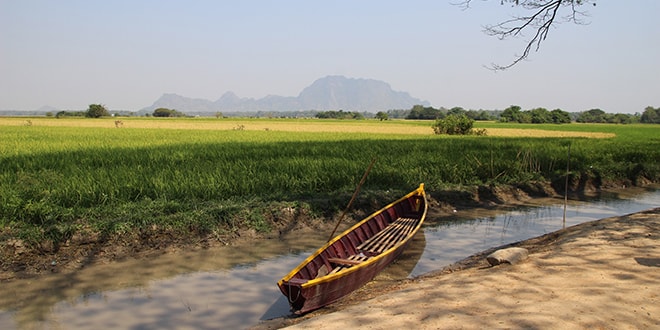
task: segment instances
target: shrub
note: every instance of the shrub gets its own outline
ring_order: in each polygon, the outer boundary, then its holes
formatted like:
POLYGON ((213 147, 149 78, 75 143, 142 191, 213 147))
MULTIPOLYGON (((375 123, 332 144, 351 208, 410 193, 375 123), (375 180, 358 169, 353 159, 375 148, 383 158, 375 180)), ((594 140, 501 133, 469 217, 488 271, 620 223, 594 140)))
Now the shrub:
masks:
POLYGON ((485 130, 476 130, 476 131, 472 129, 474 121, 475 120, 471 119, 464 114, 458 115, 450 115, 442 119, 438 119, 432 127, 435 133, 436 134, 459 135, 485 135, 485 130))

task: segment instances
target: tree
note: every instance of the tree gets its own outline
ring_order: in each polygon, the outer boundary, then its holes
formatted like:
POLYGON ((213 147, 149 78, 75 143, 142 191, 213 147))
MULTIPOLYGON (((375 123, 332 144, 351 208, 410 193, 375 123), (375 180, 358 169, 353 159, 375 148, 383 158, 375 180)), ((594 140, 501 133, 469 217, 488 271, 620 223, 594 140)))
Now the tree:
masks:
POLYGON ((505 122, 519 122, 521 114, 520 112, 521 108, 521 107, 516 105, 512 105, 504 110, 501 114, 500 117, 500 121, 505 122))
POLYGON ((468 110, 466 113, 467 116, 472 119, 478 121, 494 120, 495 118, 493 115, 484 110, 468 110))
MULTIPOLYGON (((526 10, 526 14, 516 16, 493 25, 489 25, 485 26, 485 34, 503 39, 525 35, 527 31, 531 31, 532 38, 528 40, 521 55, 516 55, 512 63, 503 66, 495 64, 491 64, 491 69, 496 70, 505 70, 515 65, 521 61, 527 58, 532 50, 539 51, 541 44, 547 37, 551 28, 559 20, 567 22, 572 22, 576 24, 584 24, 582 18, 588 14, 584 11, 579 10, 579 7, 589 4, 596 5, 596 0, 500 0, 502 5, 507 4, 526 10)), ((458 4, 466 9, 470 7, 472 0, 463 0, 458 4)))
POLYGON ((449 109, 447 113, 447 115, 459 115, 466 114, 467 111, 461 107, 454 107, 450 109, 449 109))
POLYGON ((654 109, 653 107, 649 106, 647 107, 646 107, 644 112, 642 113, 640 122, 645 123, 656 123, 660 124, 660 108, 654 109))
POLYGON ((581 113, 580 114, 576 120, 577 122, 586 123, 602 123, 607 122, 607 118, 606 120, 607 115, 603 110, 599 109, 590 109, 592 110, 585 111, 581 113))
POLYGON ((551 121, 556 124, 571 123, 571 121, 570 114, 560 109, 555 109, 550 112, 551 121))
POLYGON ((155 117, 184 117, 185 115, 184 113, 178 112, 178 111, 174 109, 162 108, 158 108, 154 110, 153 115, 155 117))
POLYGON ((608 118, 608 123, 623 124, 630 124, 635 122, 636 120, 635 116, 633 115, 621 113, 615 113, 617 114, 610 115, 608 118))
POLYGON ((110 116, 110 115, 108 111, 104 105, 100 104, 90 104, 86 112, 86 117, 93 118, 98 118, 106 116, 110 116))
POLYGON ((437 119, 445 117, 445 115, 440 109, 436 109, 432 107, 425 107, 421 105, 415 105, 410 111, 406 119, 437 119))
POLYGON ((346 111, 345 113, 341 108, 338 112, 333 110, 320 112, 316 114, 316 117, 322 119, 364 119, 364 115, 358 112, 346 111))
POLYGON ((380 111, 377 114, 376 112, 375 118, 380 120, 381 121, 390 119, 387 113, 380 111))
POLYGON ((59 111, 55 116, 56 118, 71 117, 83 117, 87 116, 87 112, 85 111, 59 111))
POLYGON ((550 123, 551 121, 551 117, 550 112, 546 111, 548 110, 544 108, 537 108, 535 109, 529 110, 530 117, 531 123, 550 123))

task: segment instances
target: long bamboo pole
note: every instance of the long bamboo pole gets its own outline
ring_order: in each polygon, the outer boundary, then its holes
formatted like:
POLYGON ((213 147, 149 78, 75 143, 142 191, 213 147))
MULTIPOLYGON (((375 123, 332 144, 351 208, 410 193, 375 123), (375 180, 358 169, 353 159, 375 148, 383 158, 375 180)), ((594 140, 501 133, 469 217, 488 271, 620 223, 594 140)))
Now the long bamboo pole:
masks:
POLYGON ((345 216, 356 197, 359 192, 361 187, 366 180, 367 177, 373 166, 376 161, 376 158, 374 157, 368 167, 358 185, 354 193, 347 206, 344 210, 339 219, 329 238, 328 237, 328 242, 332 239, 341 222, 345 216))
POLYGON ((571 145, 569 141, 568 148, 567 167, 566 171, 565 188, 564 204, 563 215, 563 228, 567 227, 566 226, 566 212, 567 206, 568 186, 569 182, 570 166, 570 149, 571 145))

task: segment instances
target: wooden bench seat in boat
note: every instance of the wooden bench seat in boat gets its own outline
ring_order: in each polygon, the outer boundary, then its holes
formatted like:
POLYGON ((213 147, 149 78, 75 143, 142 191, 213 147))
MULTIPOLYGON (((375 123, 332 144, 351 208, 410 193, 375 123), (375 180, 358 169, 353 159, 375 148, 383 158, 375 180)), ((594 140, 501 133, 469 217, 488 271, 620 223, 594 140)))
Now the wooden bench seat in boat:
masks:
POLYGON ((333 264, 345 266, 351 266, 359 264, 363 261, 359 260, 348 259, 338 258, 329 258, 328 261, 333 264))
MULTIPOLYGON (((414 229, 418 222, 418 219, 408 218, 399 218, 375 235, 358 246, 357 249, 361 253, 357 255, 352 255, 346 258, 331 257, 327 259, 331 264, 335 266, 328 274, 332 274, 342 270, 359 264, 369 259, 370 257, 375 256, 392 247, 407 237, 414 229)), ((327 275, 322 271, 318 274, 321 276, 327 275)))
POLYGON ((343 269, 351 267, 369 259, 369 257, 365 255, 352 255, 346 258, 328 258, 328 261, 332 264, 336 265, 329 274, 335 273, 343 269))
POLYGON ((357 250, 368 256, 375 256, 403 241, 414 229, 418 223, 418 219, 408 218, 398 218, 398 219, 379 232, 375 235, 358 246, 357 250))

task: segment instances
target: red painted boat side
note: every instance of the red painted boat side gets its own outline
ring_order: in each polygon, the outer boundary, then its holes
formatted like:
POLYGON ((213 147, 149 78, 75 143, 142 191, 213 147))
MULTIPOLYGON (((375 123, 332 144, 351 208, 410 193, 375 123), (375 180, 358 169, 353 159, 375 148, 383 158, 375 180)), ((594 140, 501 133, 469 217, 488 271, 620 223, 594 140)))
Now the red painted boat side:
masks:
POLYGON ((400 255, 420 228, 426 216, 428 209, 423 183, 419 188, 372 214, 333 239, 310 256, 277 283, 281 291, 288 298, 292 311, 299 313, 303 313, 314 310, 334 302, 359 288, 368 282, 400 255), (417 221, 413 230, 399 243, 377 255, 373 256, 357 265, 347 268, 333 274, 318 276, 320 270, 324 267, 328 270, 334 269, 328 258, 347 258, 360 253, 357 248, 362 243, 375 235, 397 219, 402 217, 415 219, 417 221))

